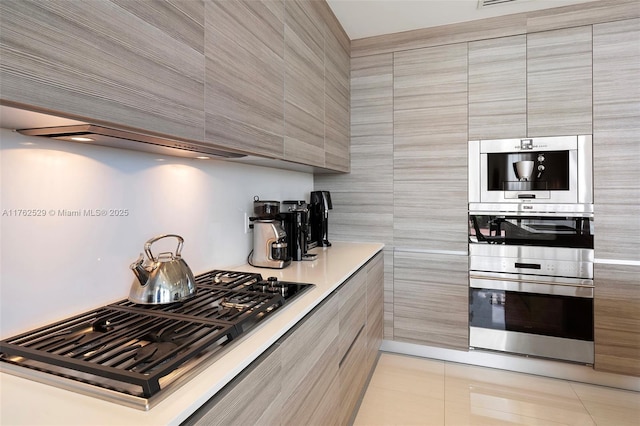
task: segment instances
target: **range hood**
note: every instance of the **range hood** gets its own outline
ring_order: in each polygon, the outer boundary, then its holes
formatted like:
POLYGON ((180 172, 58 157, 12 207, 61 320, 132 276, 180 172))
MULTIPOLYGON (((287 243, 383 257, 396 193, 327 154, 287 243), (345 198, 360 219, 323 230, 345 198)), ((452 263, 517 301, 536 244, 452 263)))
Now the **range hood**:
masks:
POLYGON ((82 124, 80 125, 62 126, 38 128, 16 129, 19 133, 31 136, 41 136, 61 140, 133 150, 183 157, 193 157, 212 156, 222 158, 236 158, 243 157, 243 154, 231 153, 207 146, 193 143, 126 131, 90 124, 82 124))
POLYGON ((59 140, 112 147, 176 157, 191 158, 214 158, 237 163, 307 173, 336 173, 335 171, 279 159, 242 154, 197 141, 180 140, 123 129, 61 117, 47 112, 38 112, 25 109, 18 105, 0 103, 0 128, 10 129, 25 135, 43 137, 59 140))
POLYGON ((229 159, 245 157, 246 155, 227 151, 203 143, 175 139, 108 127, 94 124, 65 119, 45 114, 17 109, 3 105, 0 111, 1 127, 10 128, 24 135, 45 137, 53 139, 133 150, 163 155, 192 158, 208 158, 212 157, 229 159), (63 124, 51 124, 59 122, 63 124))

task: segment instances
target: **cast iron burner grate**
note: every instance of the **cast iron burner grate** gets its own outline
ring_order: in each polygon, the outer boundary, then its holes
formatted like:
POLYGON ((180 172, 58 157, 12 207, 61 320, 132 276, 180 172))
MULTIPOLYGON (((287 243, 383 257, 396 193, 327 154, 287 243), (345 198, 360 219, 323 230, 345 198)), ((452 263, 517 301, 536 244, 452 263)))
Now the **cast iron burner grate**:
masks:
POLYGON ((197 293, 183 302, 166 305, 139 305, 125 300, 99 308, 0 342, 1 361, 131 395, 147 398, 160 392, 162 379, 205 351, 211 352, 213 347, 224 346, 256 324, 267 315, 280 307, 295 294, 312 285, 262 280, 260 274, 214 270, 196 277, 197 293))

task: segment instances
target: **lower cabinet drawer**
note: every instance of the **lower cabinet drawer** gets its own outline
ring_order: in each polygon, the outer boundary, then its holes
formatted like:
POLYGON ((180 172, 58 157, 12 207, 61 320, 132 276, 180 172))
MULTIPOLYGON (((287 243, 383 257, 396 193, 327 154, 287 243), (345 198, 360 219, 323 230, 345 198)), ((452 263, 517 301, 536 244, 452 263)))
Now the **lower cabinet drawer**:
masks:
MULTIPOLYGON (((382 332, 382 269, 377 263, 371 280, 367 280, 368 273, 375 264, 368 263, 281 338, 267 351, 182 424, 187 425, 346 425, 351 421, 377 353, 382 332), (367 300, 367 292, 371 289, 372 297, 367 300)), ((377 261, 382 261, 379 255, 377 261)))
POLYGON ((341 361, 339 374, 340 386, 340 425, 348 425, 355 414, 355 409, 360 398, 367 380, 369 369, 366 364, 367 353, 366 336, 365 327, 363 326, 344 357, 341 361))
POLYGON ((338 334, 338 299, 334 296, 327 300, 289 334, 285 335, 283 342, 276 351, 279 355, 282 362, 282 409, 281 421, 283 425, 335 424, 336 411, 339 404, 337 392, 331 389, 337 379, 339 358, 336 349, 338 334))
POLYGON ((259 358, 248 368, 232 381, 219 393, 206 403, 182 424, 184 425, 275 425, 280 424, 281 366, 280 358, 275 351, 271 350, 259 358))

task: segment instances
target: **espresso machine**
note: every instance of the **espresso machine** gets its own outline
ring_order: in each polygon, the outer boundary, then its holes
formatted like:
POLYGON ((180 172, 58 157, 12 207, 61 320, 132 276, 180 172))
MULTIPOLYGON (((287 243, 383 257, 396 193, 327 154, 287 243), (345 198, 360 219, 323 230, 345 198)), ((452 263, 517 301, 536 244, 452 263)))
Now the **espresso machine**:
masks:
POLYGON ((279 209, 280 203, 276 201, 262 201, 255 197, 254 200, 254 213, 256 216, 251 218, 253 230, 253 249, 249 257, 249 264, 256 267, 260 267, 277 269, 281 269, 287 266, 291 263, 291 258, 288 253, 287 235, 282 226, 282 223, 279 217, 279 209))
POLYGON ((304 200, 296 200, 294 201, 283 201, 284 211, 279 215, 283 220, 283 225, 287 236, 288 252, 289 257, 294 261, 309 260, 314 260, 318 255, 307 253, 310 234, 309 212, 307 204, 304 200))
POLYGON ((310 237, 311 245, 321 247, 330 247, 331 245, 328 239, 328 213, 332 208, 331 196, 329 191, 314 191, 310 193, 310 221, 311 235, 310 237))

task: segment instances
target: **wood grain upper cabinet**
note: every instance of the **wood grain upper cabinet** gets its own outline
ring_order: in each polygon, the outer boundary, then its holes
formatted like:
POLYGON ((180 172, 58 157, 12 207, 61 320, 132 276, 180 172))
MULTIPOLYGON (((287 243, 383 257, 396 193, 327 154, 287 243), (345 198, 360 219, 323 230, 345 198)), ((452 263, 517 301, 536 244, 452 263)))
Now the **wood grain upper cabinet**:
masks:
POLYGON ((640 252, 637 247, 640 233, 640 168, 637 163, 640 158, 640 54, 640 19, 594 25, 593 68, 594 92, 594 170, 595 232, 595 257, 600 258, 640 261, 640 252))
POLYGON ((350 41, 337 20, 330 10, 326 2, 319 2, 319 6, 324 6, 322 10, 325 24, 324 41, 324 69, 325 89, 324 105, 325 109, 324 124, 324 135, 325 167, 337 171, 348 172, 350 168, 350 59, 349 55, 350 41))
POLYGON ((324 127, 324 117, 325 113, 324 102, 325 97, 324 80, 324 25, 321 12, 314 2, 302 0, 287 0, 285 10, 285 90, 284 94, 285 146, 284 158, 291 161, 321 167, 325 166, 324 127))
POLYGON ((640 267, 636 266, 622 265, 596 264, 594 270, 595 285, 594 298, 594 334, 595 354, 594 369, 601 371, 606 371, 621 374, 640 376, 640 285, 638 285, 638 277, 640 273, 640 267))
POLYGON ((205 52, 206 56, 206 100, 205 104, 207 140, 242 151, 279 159, 284 158, 284 113, 283 109, 284 89, 284 1, 236 1, 217 0, 206 2, 205 52))
POLYGON ((587 134, 592 134, 592 26, 585 26, 528 34, 527 41, 527 137, 587 134))
POLYGON ((204 6, 202 1, 169 1, 135 2, 123 0, 65 1, 3 0, 0 4, 0 55, 2 59, 0 71, 1 90, 0 95, 5 102, 35 110, 45 110, 76 118, 146 130, 171 136, 202 141, 204 134, 204 6))
POLYGON ((467 146, 468 142, 467 119, 467 43, 456 44, 394 53, 394 166, 393 170, 394 198, 394 243, 396 247, 407 247, 434 250, 467 251, 467 146))
POLYGON ((527 40, 526 35, 513 36, 479 41, 469 43, 469 80, 468 84, 469 92, 469 140, 512 138, 527 136, 527 40))
POLYGON ((479 41, 469 43, 469 140, 588 134, 592 134, 592 26, 571 28, 479 41))

